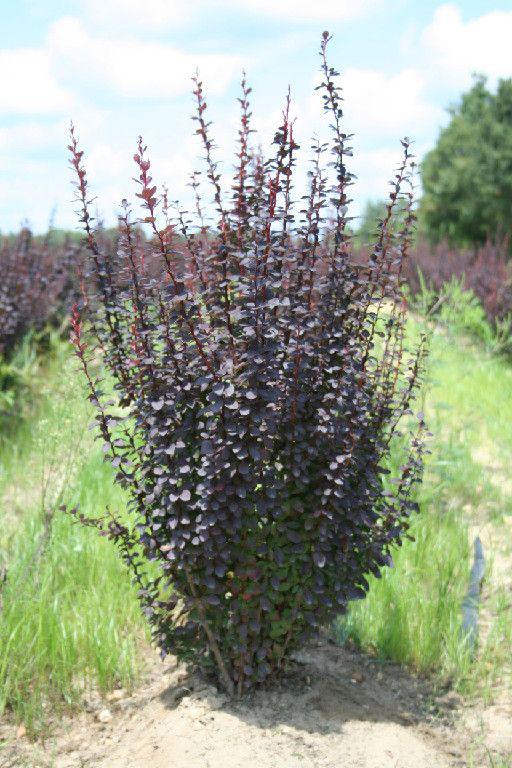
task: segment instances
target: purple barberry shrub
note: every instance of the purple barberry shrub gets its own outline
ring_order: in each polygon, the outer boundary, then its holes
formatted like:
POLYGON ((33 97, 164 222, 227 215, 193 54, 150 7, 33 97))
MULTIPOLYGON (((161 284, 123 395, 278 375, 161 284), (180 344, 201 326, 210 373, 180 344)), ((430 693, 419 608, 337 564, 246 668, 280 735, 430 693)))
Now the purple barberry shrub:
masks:
POLYGON ((294 139, 289 98, 268 159, 253 148, 248 86, 242 80, 241 119, 234 176, 226 186, 216 163, 201 81, 195 79, 196 121, 216 213, 216 226, 205 224, 198 172, 191 175, 198 202, 194 216, 172 205, 153 183, 147 151, 141 138, 134 156, 143 215, 135 219, 129 204, 123 200, 117 255, 101 249, 90 214, 88 183, 74 129, 70 146, 72 164, 78 176, 77 194, 91 258, 84 306, 74 309, 72 339, 87 379, 105 452, 115 469, 117 481, 129 490, 129 523, 112 514, 82 522, 96 527, 116 541, 138 584, 141 603, 159 648, 197 667, 215 672, 227 690, 242 692, 278 673, 289 654, 368 590, 367 574, 379 575, 406 531, 422 466, 422 423, 411 428, 410 407, 421 376, 424 340, 413 353, 406 350, 402 270, 414 222, 409 141, 403 140, 403 161, 397 171, 371 259, 363 267, 352 264, 347 207, 352 176, 345 163, 351 152, 342 128, 341 92, 325 56, 329 35, 324 33, 321 46, 323 103, 331 141, 314 144, 307 194, 296 201, 292 185, 299 147, 294 139), (384 484, 388 454, 401 423, 401 443, 408 443, 399 477, 384 484), (106 398, 94 372, 99 349, 115 385, 115 400, 106 398), (141 223, 150 233, 143 249, 135 234, 141 223), (162 271, 147 271, 148 253, 160 260, 162 271), (403 226, 391 225, 399 210, 403 226))
POLYGON ((75 274, 81 259, 80 250, 76 245, 66 239, 61 245, 53 242, 51 229, 46 238, 35 238, 29 228, 24 226, 16 236, 0 238, 0 356, 8 357, 19 342, 29 331, 39 331, 49 324, 59 324, 70 311, 77 292, 75 274))

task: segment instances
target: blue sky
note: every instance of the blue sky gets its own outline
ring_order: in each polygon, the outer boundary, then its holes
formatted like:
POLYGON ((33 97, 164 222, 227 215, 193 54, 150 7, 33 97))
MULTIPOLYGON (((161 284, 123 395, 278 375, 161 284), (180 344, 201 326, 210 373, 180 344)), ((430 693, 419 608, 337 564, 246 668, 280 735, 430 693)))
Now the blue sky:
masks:
POLYGON ((69 120, 74 119, 86 154, 91 180, 103 218, 112 223, 121 197, 133 195, 132 158, 137 134, 142 133, 150 149, 157 182, 166 182, 173 198, 187 199, 186 179, 195 166, 199 148, 191 124, 190 76, 198 65, 204 81, 223 168, 230 171, 230 149, 235 138, 239 73, 245 67, 254 90, 252 100, 255 119, 263 146, 268 143, 279 116, 288 83, 292 86, 297 132, 303 148, 322 122, 320 103, 314 91, 318 68, 317 46, 323 28, 334 34, 330 60, 341 72, 345 95, 346 131, 355 133, 353 167, 358 179, 354 189, 353 215, 359 212, 367 199, 383 197, 399 156, 401 136, 412 136, 419 159, 434 143, 440 127, 446 120, 446 109, 471 83, 472 71, 484 72, 492 82, 512 75, 512 58, 509 53, 512 36, 512 10, 510 0, 461 0, 449 3, 421 0, 127 0, 0 0, 0 230, 15 230, 23 219, 28 219, 36 230, 44 230, 54 208, 56 225, 75 226, 66 148, 69 120))

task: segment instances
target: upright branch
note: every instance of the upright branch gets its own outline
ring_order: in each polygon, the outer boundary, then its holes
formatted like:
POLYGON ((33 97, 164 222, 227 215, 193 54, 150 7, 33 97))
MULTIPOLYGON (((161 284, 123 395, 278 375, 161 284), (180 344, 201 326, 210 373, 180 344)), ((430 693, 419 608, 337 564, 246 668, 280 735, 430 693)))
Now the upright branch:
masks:
POLYGON ((342 128, 343 111, 341 105, 342 99, 341 90, 336 81, 339 73, 328 64, 327 55, 328 44, 331 38, 328 32, 323 32, 320 55, 321 54, 323 81, 318 88, 324 91, 322 98, 324 103, 324 110, 333 121, 331 128, 333 135, 331 151, 333 159, 332 164, 335 172, 336 180, 331 191, 331 203, 334 207, 335 216, 334 245, 332 256, 331 271, 337 270, 337 259, 340 254, 344 255, 347 242, 350 238, 347 230, 348 216, 347 218, 349 200, 347 194, 347 189, 352 183, 353 175, 347 170, 344 157, 352 155, 351 149, 345 145, 350 136, 344 133, 342 128))
MULTIPOLYGON (((204 149, 207 168, 207 176, 214 191, 214 203, 219 216, 219 230, 220 242, 218 263, 220 267, 220 279, 217 283, 223 314, 223 318, 226 324, 229 338, 233 337, 233 331, 230 314, 231 309, 230 288, 230 267, 229 262, 230 256, 238 263, 236 255, 232 256, 229 241, 230 225, 226 211, 224 207, 222 190, 220 184, 220 177, 217 164, 213 157, 214 144, 210 137, 211 122, 207 121, 205 117, 207 106, 203 93, 202 83, 197 74, 193 79, 197 110, 193 119, 199 124, 195 132, 200 136, 204 149)), ((231 342, 231 351, 235 348, 231 342)))
MULTIPOLYGON (((235 219, 237 228, 237 246, 241 253, 244 249, 243 236, 246 232, 248 216, 250 212, 247 186, 248 180, 248 169, 251 157, 249 145, 250 135, 253 131, 250 126, 251 114, 250 110, 249 97, 252 89, 247 85, 246 76, 244 71, 241 83, 242 96, 238 99, 241 108, 240 123, 238 134, 239 149, 237 155, 236 173, 233 182, 233 215, 235 219)), ((240 272, 244 274, 244 267, 240 262, 240 272)))

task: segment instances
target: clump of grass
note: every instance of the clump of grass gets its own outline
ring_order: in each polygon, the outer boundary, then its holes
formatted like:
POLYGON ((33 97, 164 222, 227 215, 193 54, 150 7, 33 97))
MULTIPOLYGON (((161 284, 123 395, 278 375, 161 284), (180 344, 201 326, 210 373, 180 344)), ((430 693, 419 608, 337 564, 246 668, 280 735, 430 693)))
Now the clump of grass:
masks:
POLYGON ((6 524, 2 537, 3 563, 8 575, 1 594, 2 604, 0 627, 0 711, 9 710, 34 734, 50 716, 63 707, 79 704, 82 692, 90 685, 105 691, 117 684, 130 688, 141 672, 141 656, 137 646, 145 634, 133 587, 110 542, 101 539, 56 511, 59 503, 79 504, 84 513, 93 515, 107 504, 121 512, 125 505, 124 492, 113 486, 110 467, 104 464, 101 450, 87 430, 90 413, 84 402, 82 388, 68 354, 60 356, 47 383, 47 397, 43 397, 38 417, 31 434, 21 429, 18 442, 4 447, 1 459, 4 470, 0 491, 6 524), (13 457, 23 458, 19 469, 15 469, 13 457))
POLYGON ((41 533, 42 524, 40 518, 28 520, 11 556, 9 568, 9 581, 3 592, 3 611, 0 635, 0 709, 10 708, 31 732, 41 726, 48 713, 66 704, 77 704, 85 687, 94 685, 104 692, 118 683, 128 687, 132 685, 140 668, 135 627, 140 626, 130 585, 108 543, 99 541, 86 532, 80 531, 66 519, 60 516, 54 520, 51 540, 43 557, 38 557, 37 546, 41 533), (27 540, 35 544, 27 547, 27 540))
MULTIPOLYGON (((406 542, 394 556, 394 569, 385 571, 380 579, 372 578, 367 600, 351 607, 346 618, 340 620, 338 627, 342 637, 351 639, 364 648, 382 657, 398 661, 424 674, 437 670, 445 677, 457 678, 466 673, 470 662, 467 645, 462 641, 460 606, 466 587, 469 570, 470 548, 466 521, 460 510, 444 510, 441 505, 431 506, 421 499, 421 514, 413 523, 410 530, 413 540, 406 542)), ((446 465, 438 468, 444 475, 451 465, 446 458, 446 465)))
MULTIPOLYGON (((492 567, 493 551, 486 551, 488 566, 484 594, 487 627, 481 638, 475 660, 471 658, 461 630, 461 602, 467 588, 471 564, 474 530, 489 522, 498 527, 503 524, 503 516, 512 512, 512 497, 506 485, 500 486, 500 465, 504 482, 512 455, 512 436, 505 426, 512 416, 512 396, 506 385, 512 376, 512 370, 504 359, 493 356, 461 337, 436 327, 432 332, 429 368, 429 389, 424 405, 434 437, 426 464, 425 479, 418 497, 421 513, 413 522, 410 532, 414 540, 406 542, 394 557, 395 569, 384 572, 381 579, 372 579, 366 601, 351 606, 347 616, 336 624, 341 639, 350 638, 361 647, 382 657, 408 665, 421 674, 433 674, 444 683, 449 682, 465 694, 478 694, 491 699, 493 687, 504 680, 512 635, 512 616, 504 609, 505 593, 494 582, 492 567), (488 445, 496 462, 493 469, 474 457, 481 445, 488 445)), ((412 322, 409 333, 415 334, 418 330, 412 322)))
POLYGON ((512 645, 512 622, 510 612, 510 590, 502 586, 498 586, 488 594, 484 610, 493 617, 481 643, 478 655, 471 671, 461 682, 460 689, 468 695, 480 695, 485 702, 492 702, 496 692, 510 686, 512 681, 512 670, 510 652, 512 645))
POLYGON ((479 745, 475 745, 476 749, 474 747, 470 752, 468 764, 468 768, 481 768, 483 765, 486 768, 512 768, 512 755, 502 755, 494 753, 494 754, 486 747, 484 747, 485 755, 485 762, 482 762, 482 750, 479 745), (478 757, 475 756, 475 751, 478 751, 478 757))

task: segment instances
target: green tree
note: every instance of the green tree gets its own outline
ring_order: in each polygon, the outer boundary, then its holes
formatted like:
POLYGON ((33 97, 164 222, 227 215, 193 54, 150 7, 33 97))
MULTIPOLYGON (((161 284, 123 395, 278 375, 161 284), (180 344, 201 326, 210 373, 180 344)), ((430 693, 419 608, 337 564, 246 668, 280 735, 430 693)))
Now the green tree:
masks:
POLYGON ((436 146, 425 157, 422 164, 422 183, 424 192, 420 208, 421 229, 433 243, 446 238, 453 245, 476 245, 512 233, 512 79, 500 80, 495 94, 489 91, 485 77, 477 76, 471 89, 463 95, 459 104, 450 109, 451 121, 441 132, 436 146))

